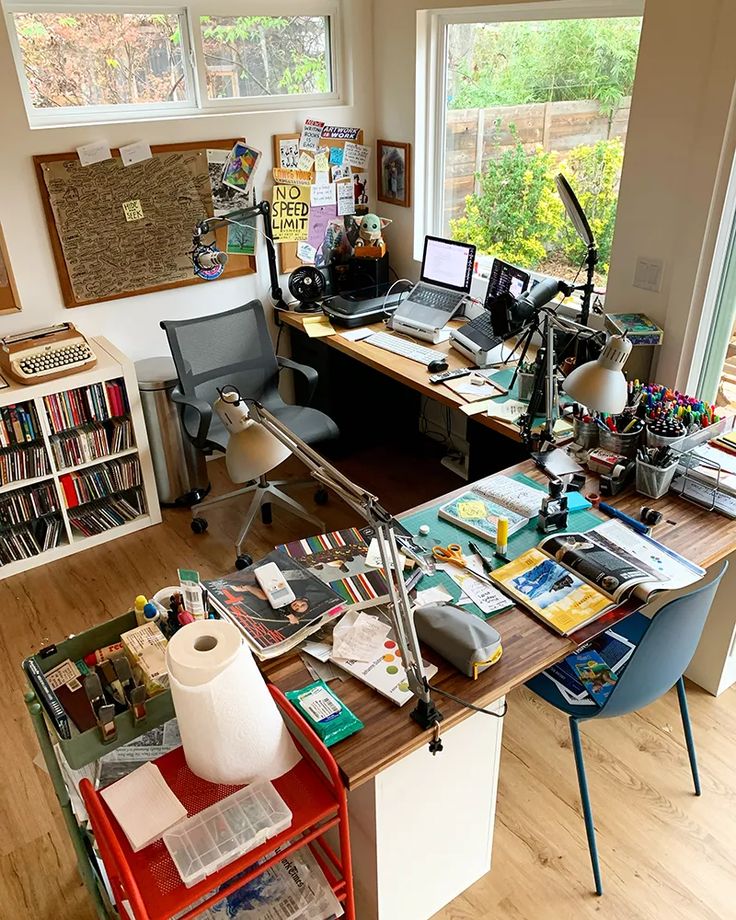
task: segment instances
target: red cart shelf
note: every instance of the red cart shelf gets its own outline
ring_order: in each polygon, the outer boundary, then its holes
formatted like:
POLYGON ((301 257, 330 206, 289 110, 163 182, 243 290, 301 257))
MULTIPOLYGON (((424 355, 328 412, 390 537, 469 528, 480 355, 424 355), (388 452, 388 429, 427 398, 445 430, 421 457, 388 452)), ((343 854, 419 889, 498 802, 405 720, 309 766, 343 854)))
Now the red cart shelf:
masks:
MULTIPOLYGON (((157 841, 137 853, 133 852, 122 829, 99 794, 87 779, 81 781, 80 788, 121 917, 127 916, 122 902, 128 900, 135 920, 167 920, 177 914, 192 918, 255 878, 287 855, 309 845, 338 899, 343 903, 347 920, 355 919, 346 794, 334 758, 311 728, 275 686, 269 684, 269 689, 288 722, 295 726, 306 745, 291 733, 303 757, 290 772, 272 782, 294 816, 290 827, 190 888, 185 887, 162 840, 157 841), (339 834, 340 852, 339 858, 324 838, 325 833, 334 826, 339 834), (281 846, 285 848, 258 866, 258 861, 281 846)), ((187 767, 182 748, 177 748, 154 761, 169 786, 191 816, 244 787, 212 784, 196 776, 187 767)))

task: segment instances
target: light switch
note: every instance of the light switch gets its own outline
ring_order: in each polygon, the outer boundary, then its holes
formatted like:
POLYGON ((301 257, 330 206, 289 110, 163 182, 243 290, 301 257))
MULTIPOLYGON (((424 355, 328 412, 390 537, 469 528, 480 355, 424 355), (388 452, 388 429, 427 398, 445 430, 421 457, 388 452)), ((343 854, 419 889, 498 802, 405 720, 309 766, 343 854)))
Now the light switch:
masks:
POLYGON ((662 260, 639 257, 636 263, 633 285, 641 289, 654 292, 659 292, 661 287, 663 264, 662 260))

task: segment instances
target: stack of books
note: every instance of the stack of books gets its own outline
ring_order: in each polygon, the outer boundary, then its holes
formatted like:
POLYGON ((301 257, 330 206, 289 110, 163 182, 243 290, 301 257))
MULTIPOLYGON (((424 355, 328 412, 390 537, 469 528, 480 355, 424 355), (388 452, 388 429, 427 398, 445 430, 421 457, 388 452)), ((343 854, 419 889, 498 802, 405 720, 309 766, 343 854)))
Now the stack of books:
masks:
POLYGON ((40 430, 32 403, 0 407, 0 448, 22 445, 35 440, 40 436, 40 430))

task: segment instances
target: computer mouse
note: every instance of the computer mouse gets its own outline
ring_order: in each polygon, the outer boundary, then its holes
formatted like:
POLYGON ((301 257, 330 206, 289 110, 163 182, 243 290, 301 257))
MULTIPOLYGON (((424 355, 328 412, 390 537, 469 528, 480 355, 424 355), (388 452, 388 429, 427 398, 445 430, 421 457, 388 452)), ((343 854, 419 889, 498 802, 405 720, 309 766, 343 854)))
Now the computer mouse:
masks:
POLYGON ((448 369, 448 363, 445 357, 438 357, 430 362, 427 367, 428 372, 433 373, 443 371, 448 369))

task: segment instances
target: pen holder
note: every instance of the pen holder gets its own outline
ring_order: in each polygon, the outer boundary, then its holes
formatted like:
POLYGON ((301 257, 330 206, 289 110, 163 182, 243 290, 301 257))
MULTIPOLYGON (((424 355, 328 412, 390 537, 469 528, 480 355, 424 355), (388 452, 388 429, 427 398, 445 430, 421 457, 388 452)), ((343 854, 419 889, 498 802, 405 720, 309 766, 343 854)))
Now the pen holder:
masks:
POLYGON ((645 462, 637 458, 636 463, 636 491, 648 497, 656 499, 666 494, 672 482, 679 460, 677 459, 667 467, 658 467, 645 462))
POLYGON ((573 439, 582 449, 589 450, 595 448, 599 442, 599 435, 601 431, 599 427, 595 421, 585 422, 581 419, 576 417, 573 420, 573 439))
POLYGON ((631 459, 635 457, 637 448, 640 442, 642 432, 641 428, 637 431, 626 433, 615 433, 601 428, 599 431, 599 442, 601 447, 609 451, 626 457, 631 459))
POLYGON ((685 440, 685 434, 670 437, 654 433, 647 426, 645 437, 647 447, 662 447, 664 446, 676 448, 685 440))

